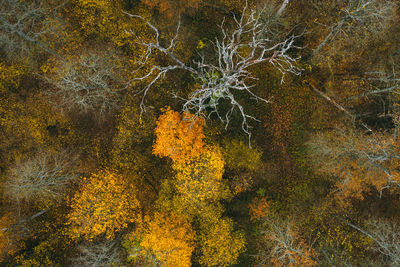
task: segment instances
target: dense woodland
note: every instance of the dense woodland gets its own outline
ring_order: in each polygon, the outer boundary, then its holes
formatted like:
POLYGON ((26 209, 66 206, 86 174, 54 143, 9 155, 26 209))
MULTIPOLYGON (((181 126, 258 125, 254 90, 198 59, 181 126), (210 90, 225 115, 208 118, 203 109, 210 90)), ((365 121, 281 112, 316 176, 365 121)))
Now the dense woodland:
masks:
POLYGON ((0 0, 0 266, 366 266, 400 266, 400 145, 398 134, 400 123, 400 38, 399 3, 394 0, 31 0, 0 0))

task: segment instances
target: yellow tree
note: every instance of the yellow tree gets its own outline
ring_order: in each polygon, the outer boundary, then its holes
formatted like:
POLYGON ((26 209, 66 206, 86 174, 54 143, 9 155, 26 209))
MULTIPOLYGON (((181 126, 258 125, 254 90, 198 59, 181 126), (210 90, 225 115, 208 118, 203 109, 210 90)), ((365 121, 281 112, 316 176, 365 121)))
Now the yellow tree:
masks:
POLYGON ((261 166, 261 157, 262 153, 255 148, 251 148, 243 142, 236 140, 225 139, 223 142, 222 151, 223 157, 226 164, 225 166, 227 175, 230 179, 230 188, 234 194, 238 194, 247 190, 252 186, 252 179, 253 173, 258 171, 261 166))
POLYGON ((108 0, 73 0, 73 14, 77 19, 84 34, 89 36, 94 34, 104 38, 104 37, 108 37, 114 40, 114 41, 121 38, 120 34, 125 35, 124 26, 127 23, 121 12, 123 8, 121 0, 114 0, 110 1, 108 0))
POLYGON ((219 201, 231 197, 231 192, 223 179, 224 167, 224 160, 219 146, 204 145, 203 120, 188 113, 180 114, 168 109, 158 120, 156 130, 157 139, 154 148, 153 153, 160 156, 169 157, 173 160, 172 167, 176 173, 174 179, 165 181, 160 192, 158 203, 161 209, 174 211, 192 220, 198 227, 197 245, 201 254, 197 259, 200 264, 208 266, 228 266, 235 263, 240 253, 244 251, 245 243, 243 232, 233 230, 233 222, 229 219, 221 218, 223 209, 219 201))
POLYGON ((6 92, 8 88, 18 87, 19 85, 20 78, 24 71, 22 66, 15 65, 7 66, 5 63, 0 61, 0 91, 1 93, 6 92))
POLYGON ((140 204, 135 195, 135 188, 125 183, 122 177, 107 170, 105 170, 84 179, 80 189, 69 201, 72 210, 68 217, 71 228, 72 235, 76 237, 82 236, 88 239, 92 239, 97 236, 104 234, 109 239, 113 238, 115 232, 126 227, 130 223, 139 222, 141 218, 140 204))
POLYGON ((39 95, 29 94, 23 101, 15 94, 9 92, 0 96, 0 150, 8 152, 2 155, 1 164, 6 165, 17 160, 29 157, 31 153, 41 147, 51 147, 62 150, 65 145, 76 143, 77 139, 76 132, 72 127, 72 121, 66 115, 62 114, 53 108, 43 96, 39 95))
MULTIPOLYGON (((141 115, 139 104, 137 100, 134 96, 130 95, 125 97, 124 104, 117 119, 116 133, 113 138, 112 148, 111 165, 121 173, 126 174, 130 181, 133 181, 136 187, 141 188, 139 194, 146 200, 154 199, 158 186, 156 177, 165 177, 165 171, 161 168, 154 168, 154 158, 152 154, 152 145, 156 118, 152 112, 148 111, 141 115)), ((142 200, 142 198, 138 196, 142 204, 146 204, 142 200)))
POLYGON ((231 219, 221 218, 215 218, 211 219, 210 218, 202 221, 202 230, 200 236, 200 249, 202 253, 199 261, 202 265, 211 266, 229 266, 236 263, 238 257, 245 249, 245 240, 243 232, 233 230, 233 223, 231 219))
POLYGON ((145 218, 145 223, 137 229, 137 231, 129 235, 126 244, 130 258, 135 259, 138 257, 144 258, 149 262, 157 263, 163 266, 178 267, 184 267, 191 266, 191 258, 194 247, 195 232, 193 231, 189 222, 182 216, 172 213, 160 213, 156 212, 152 218, 148 217, 145 218), (134 245, 139 238, 139 246, 134 245))
POLYGON ((155 130, 156 137, 156 141, 153 148, 153 154, 163 157, 169 157, 174 161, 184 161, 191 157, 199 154, 203 149, 204 144, 203 140, 204 136, 203 130, 204 122, 203 118, 196 117, 188 113, 183 113, 181 116, 179 113, 168 108, 163 115, 160 116, 157 122, 157 126, 155 130))
MULTIPOLYGON (((123 13, 126 10, 124 6, 124 1, 120 0, 72 0, 72 19, 80 24, 80 29, 83 35, 90 38, 97 37, 101 39, 110 40, 118 47, 122 47, 123 46, 136 55, 141 53, 144 50, 138 46, 132 39, 129 33, 131 30, 135 32, 140 39, 149 40, 151 35, 147 33, 145 23, 132 22, 130 18, 123 13)), ((150 18, 150 12, 144 5, 138 4, 132 12, 139 14, 144 17, 150 18)))
POLYGON ((182 200, 189 206, 201 207, 207 202, 215 202, 219 200, 228 198, 230 194, 229 190, 226 184, 223 180, 222 177, 224 170, 224 162, 219 148, 215 146, 211 146, 209 147, 204 147, 202 152, 183 162, 175 162, 172 167, 177 173, 175 177, 175 183, 178 193, 182 195, 182 200))

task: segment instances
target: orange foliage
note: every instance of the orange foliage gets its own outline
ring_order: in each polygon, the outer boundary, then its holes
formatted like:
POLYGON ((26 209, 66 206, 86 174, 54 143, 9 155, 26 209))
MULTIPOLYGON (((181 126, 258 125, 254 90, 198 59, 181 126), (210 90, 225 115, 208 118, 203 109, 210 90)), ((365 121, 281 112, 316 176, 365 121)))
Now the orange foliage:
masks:
POLYGON ((167 109, 165 113, 159 117, 155 131, 156 135, 156 142, 154 146, 153 153, 160 156, 169 156, 173 161, 172 168, 177 172, 174 181, 176 188, 181 197, 181 201, 192 207, 199 207, 206 201, 216 201, 227 198, 230 195, 227 186, 223 182, 222 177, 224 170, 224 161, 220 149, 215 146, 205 146, 203 142, 204 135, 203 130, 204 120, 187 113, 181 115, 177 112, 167 109))
POLYGON ((144 249, 141 253, 149 253, 155 256, 157 260, 163 263, 163 266, 178 267, 182 267, 191 266, 191 256, 194 249, 194 242, 195 234, 190 225, 187 221, 175 214, 170 214, 156 213, 151 221, 147 218, 148 222, 144 234, 139 245, 144 249))
POLYGON ((351 198, 363 199, 363 193, 369 191, 373 185, 379 192, 385 188, 389 188, 391 185, 400 183, 400 161, 397 156, 400 150, 400 145, 392 136, 385 133, 380 134, 376 133, 371 136, 365 135, 355 131, 350 130, 344 132, 338 131, 332 134, 317 135, 315 139, 310 143, 312 148, 315 150, 313 156, 317 172, 332 174, 337 178, 335 182, 339 192, 335 195, 342 205, 348 204, 346 199, 351 198))
POLYGON ((239 193, 245 192, 250 189, 253 184, 253 179, 250 175, 249 173, 245 173, 242 175, 238 175, 233 177, 230 182, 230 188, 233 194, 236 195, 241 194, 239 193))
POLYGON ((263 217, 267 214, 269 207, 269 205, 265 197, 259 198, 258 197, 254 199, 253 200, 249 205, 249 211, 251 220, 255 220, 259 219, 263 217))
MULTIPOLYGON (((204 135, 203 130, 204 120, 184 112, 182 116, 177 113, 168 109, 159 119, 156 130, 157 139, 153 150, 156 155, 170 157, 173 161, 172 167, 176 172, 175 178, 165 184, 169 190, 173 187, 178 194, 172 197, 172 209, 192 219, 197 217, 200 223, 199 246, 201 253, 199 262, 206 266, 228 266, 236 263, 238 257, 245 248, 245 239, 242 232, 233 230, 233 220, 221 218, 222 210, 219 201, 231 197, 231 193, 227 185, 222 178, 225 164, 221 150, 218 146, 206 146, 203 142, 204 135)), ((169 206, 168 202, 171 201, 171 197, 162 196, 159 201, 162 206, 169 206)))
POLYGON ((157 137, 153 149, 153 154, 163 157, 170 157, 173 161, 182 162, 193 156, 200 154, 203 149, 204 144, 203 141, 204 135, 203 133, 204 119, 194 116, 189 113, 184 113, 181 115, 177 112, 173 111, 168 108, 163 115, 159 117, 155 131, 157 137))

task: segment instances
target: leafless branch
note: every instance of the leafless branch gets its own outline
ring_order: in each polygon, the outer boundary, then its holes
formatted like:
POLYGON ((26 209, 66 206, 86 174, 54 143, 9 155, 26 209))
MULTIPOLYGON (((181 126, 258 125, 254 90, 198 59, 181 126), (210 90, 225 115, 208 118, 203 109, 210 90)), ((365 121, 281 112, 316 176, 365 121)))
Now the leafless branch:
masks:
POLYGON ((161 52, 171 60, 172 64, 167 66, 154 66, 144 75, 134 79, 138 81, 147 81, 147 85, 139 92, 143 94, 141 105, 143 112, 145 97, 149 89, 159 80, 172 70, 181 69, 189 72, 200 83, 200 87, 190 94, 186 99, 175 94, 174 96, 184 101, 183 111, 187 111, 199 116, 203 116, 207 113, 216 115, 227 127, 235 110, 239 111, 242 118, 242 130, 251 137, 248 119, 256 120, 255 118, 247 114, 241 104, 236 100, 234 92, 244 91, 257 101, 268 103, 270 101, 258 96, 251 91, 252 85, 247 84, 252 80, 256 80, 249 71, 250 67, 267 61, 282 73, 282 83, 287 72, 299 76, 303 70, 296 65, 298 58, 288 54, 289 50, 299 49, 295 42, 303 33, 297 35, 292 33, 282 41, 277 41, 269 37, 271 31, 262 18, 265 8, 261 10, 249 10, 246 6, 239 17, 234 17, 235 24, 232 30, 228 30, 223 20, 220 26, 222 38, 217 38, 213 44, 217 60, 211 61, 200 55, 200 59, 193 62, 193 66, 183 63, 173 52, 178 36, 179 25, 176 33, 167 48, 160 44, 160 32, 155 26, 141 16, 124 13, 130 16, 145 21, 154 33, 155 37, 153 42, 136 41, 147 50, 138 62, 139 69, 143 69, 148 62, 151 55, 157 50, 161 52), (222 115, 219 106, 222 101, 229 103, 231 108, 222 115))
POLYGON ((90 242, 85 242, 79 245, 77 251, 78 255, 72 258, 71 261, 72 266, 96 267, 101 266, 119 266, 123 263, 122 257, 122 253, 118 246, 117 241, 104 240, 97 242, 96 241, 90 242))
POLYGON ((263 230, 261 230, 261 234, 265 240, 264 246, 260 248, 260 252, 256 256, 257 266, 269 266, 272 262, 277 263, 283 266, 296 266, 300 264, 307 266, 314 266, 310 263, 314 262, 312 259, 312 247, 303 242, 300 237, 296 235, 292 226, 289 222, 283 222, 274 218, 264 218, 264 223, 263 230))
POLYGON ((5 232, 10 231, 17 227, 22 225, 46 213, 51 209, 49 208, 42 210, 27 218, 21 220, 14 224, 9 226, 10 227, 4 228, 0 228, 0 231, 4 231, 5 232))
POLYGON ((366 97, 374 95, 379 95, 387 93, 400 94, 400 73, 396 69, 394 63, 391 74, 386 72, 380 71, 372 72, 368 72, 364 74, 365 78, 361 79, 369 85, 372 90, 367 90, 363 93, 349 98, 351 100, 357 99, 362 97, 366 97))
POLYGON ((318 47, 314 50, 313 54, 318 54, 321 49, 329 42, 336 38, 337 34, 345 34, 343 35, 354 34, 357 32, 374 32, 376 33, 382 30, 385 26, 385 21, 391 18, 392 13, 395 5, 393 1, 389 0, 349 0, 347 6, 341 10, 338 20, 334 24, 330 26, 330 31, 318 47))
POLYGON ((50 23, 48 14, 46 14, 51 12, 39 1, 0 0, 0 43, 5 50, 8 56, 21 56, 20 53, 29 54, 30 50, 29 45, 36 45, 45 51, 55 56, 58 56, 56 52, 49 47, 43 40, 43 36, 53 31, 55 27, 56 23, 50 23))
POLYGON ((399 226, 392 222, 393 223, 386 222, 382 220, 373 219, 368 222, 371 231, 367 231, 351 223, 347 222, 346 223, 353 228, 371 238, 375 243, 373 250, 377 251, 388 258, 390 266, 400 266, 400 230, 399 226))
POLYGON ((284 0, 282 4, 277 13, 277 16, 281 16, 283 12, 289 3, 289 0, 284 0))
POLYGON ((36 201, 59 200, 62 196, 64 190, 71 180, 77 177, 72 168, 76 161, 76 157, 72 156, 68 153, 53 154, 44 152, 40 152, 35 158, 29 159, 18 164, 8 171, 8 176, 5 183, 6 193, 7 196, 18 203, 22 201, 28 202, 31 201, 36 201))
POLYGON ((119 79, 120 75, 117 60, 112 54, 100 55, 88 52, 83 54, 76 58, 72 58, 68 60, 57 60, 54 70, 43 77, 45 81, 54 86, 56 90, 49 91, 49 95, 54 102, 61 107, 67 110, 76 109, 82 112, 95 111, 99 119, 110 110, 116 109, 119 98, 119 91, 125 88, 126 85, 119 79))
POLYGON ((333 99, 321 91, 316 88, 312 83, 306 82, 305 82, 309 87, 311 90, 315 92, 337 108, 338 109, 342 111, 352 118, 354 121, 355 117, 354 114, 353 114, 350 112, 348 110, 338 103, 333 99))

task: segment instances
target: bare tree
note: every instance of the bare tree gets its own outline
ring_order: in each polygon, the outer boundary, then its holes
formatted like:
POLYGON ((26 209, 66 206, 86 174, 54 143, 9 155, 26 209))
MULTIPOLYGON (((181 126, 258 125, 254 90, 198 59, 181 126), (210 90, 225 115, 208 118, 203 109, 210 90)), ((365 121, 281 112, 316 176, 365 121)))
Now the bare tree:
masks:
POLYGON ((390 94, 396 95, 400 94, 400 73, 397 66, 393 62, 391 71, 378 71, 363 73, 359 79, 364 81, 368 86, 364 86, 368 89, 361 94, 354 96, 349 99, 353 100, 363 97, 375 96, 379 95, 390 94))
POLYGON ((121 266, 123 262, 123 255, 121 250, 117 241, 102 240, 98 242, 85 242, 79 245, 77 249, 77 255, 71 259, 71 266, 97 267, 102 266, 106 267, 113 266, 121 266))
POLYGON ((264 218, 264 228, 261 232, 263 240, 263 246, 259 249, 259 253, 255 255, 257 264, 257 266, 301 266, 315 266, 316 262, 313 260, 314 252, 311 246, 307 244, 298 236, 289 222, 282 222, 276 219, 270 218, 264 218))
POLYGON ((387 258, 387 263, 391 266, 400 266, 400 227, 396 223, 392 222, 385 221, 381 219, 370 219, 367 223, 369 230, 367 231, 351 223, 347 222, 348 225, 364 234, 370 238, 374 241, 374 246, 372 246, 372 250, 379 252, 387 258))
MULTIPOLYGON (((132 17, 144 20, 155 34, 154 42, 145 42, 137 38, 137 42, 145 48, 146 52, 137 62, 139 70, 145 68, 149 62, 149 58, 157 51, 169 58, 172 63, 165 66, 155 65, 145 75, 135 78, 136 81, 146 81, 147 85, 139 92, 143 94, 141 106, 144 111, 144 99, 148 91, 154 83, 163 78, 170 71, 180 69, 189 72, 200 84, 199 88, 190 94, 187 99, 175 94, 176 97, 184 101, 183 111, 189 111, 199 116, 204 116, 207 110, 209 115, 216 114, 221 121, 227 126, 234 111, 238 110, 242 118, 242 130, 250 136, 249 126, 247 120, 256 118, 245 113, 243 106, 235 99, 235 92, 245 92, 257 101, 270 102, 265 99, 254 94, 251 89, 254 85, 249 84, 250 80, 255 80, 250 71, 251 67, 267 61, 282 73, 282 82, 286 73, 300 75, 302 70, 296 65, 297 57, 292 57, 288 52, 293 49, 299 49, 295 42, 303 33, 297 35, 293 33, 279 41, 272 37, 273 31, 263 18, 267 7, 261 10, 248 10, 247 5, 239 17, 234 16, 234 28, 230 30, 223 20, 220 27, 222 37, 212 43, 215 50, 215 62, 201 55, 199 60, 190 65, 182 62, 174 52, 177 41, 180 25, 179 23, 175 36, 170 41, 168 46, 162 46, 160 39, 160 32, 155 26, 141 16, 125 13, 132 17), (230 104, 230 109, 222 114, 219 106, 222 101, 230 104)), ((130 30, 131 35, 135 34, 130 30)))
POLYGON ((54 20, 53 22, 48 15, 50 12, 49 8, 45 7, 42 1, 31 0, 27 1, 13 0, 0 0, 0 45, 4 50, 6 55, 11 58, 18 56, 30 54, 32 45, 37 46, 55 56, 56 54, 43 39, 45 35, 53 31, 57 24, 54 20))
MULTIPOLYGON (((338 35, 342 35, 348 37, 351 35, 358 34, 367 32, 372 33, 379 33, 386 25, 386 21, 390 20, 394 13, 394 9, 395 5, 394 1, 388 0, 348 0, 345 8, 341 9, 339 16, 333 25, 323 25, 329 27, 330 31, 320 44, 314 51, 315 55, 329 42, 334 40, 338 35)), ((321 8, 326 8, 325 3, 320 2, 324 6, 321 8)), ((342 1, 338 2, 342 4, 342 1)))
MULTIPOLYGON (((313 84, 307 83, 310 88, 328 101, 351 118, 362 130, 354 129, 343 130, 339 129, 329 134, 320 133, 315 135, 309 142, 311 161, 316 164, 316 170, 323 173, 333 175, 340 178, 337 184, 338 189, 346 195, 354 197, 356 196, 360 197, 362 192, 370 185, 374 186, 380 193, 380 196, 385 188, 400 187, 400 173, 398 167, 398 159, 400 159, 400 152, 398 144, 398 130, 400 126, 400 111, 395 101, 390 115, 394 124, 394 128, 383 132, 374 131, 367 124, 360 121, 355 121, 356 117, 341 105, 316 88, 313 84)), ((392 75, 382 75, 382 72, 366 73, 366 81, 378 84, 379 87, 352 98, 387 93, 395 93, 398 88, 398 80, 396 72, 394 70, 392 75)))
POLYGON ((64 60, 57 60, 54 70, 43 78, 57 89, 49 91, 52 100, 56 102, 61 107, 67 110, 75 109, 81 112, 85 112, 94 111, 100 118, 109 111, 115 109, 120 99, 120 92, 124 87, 121 80, 121 63, 116 56, 112 52, 104 55, 101 55, 96 52, 82 53, 77 57, 68 58, 64 60))
POLYGON ((77 177, 73 169, 76 159, 77 158, 68 153, 61 153, 57 154, 51 153, 41 152, 35 157, 16 164, 13 168, 8 171, 8 175, 5 184, 5 193, 8 198, 14 201, 18 204, 21 202, 52 201, 59 201, 63 196, 64 191, 70 181, 77 177))
POLYGON ((332 133, 326 134, 322 133, 316 134, 309 143, 311 158, 319 172, 332 175, 335 179, 339 178, 336 182, 337 189, 345 196, 350 197, 362 197, 362 193, 369 190, 369 186, 373 186, 382 194, 383 190, 394 187, 400 187, 400 173, 398 169, 398 160, 400 157, 400 152, 397 144, 396 137, 393 133, 378 133, 369 128, 366 124, 362 124, 365 133, 358 130, 350 129, 345 131, 339 129, 332 133))

